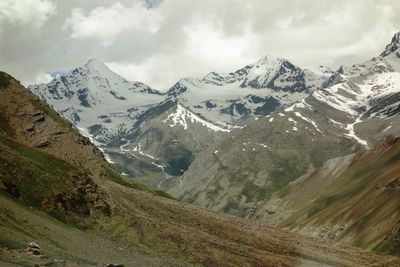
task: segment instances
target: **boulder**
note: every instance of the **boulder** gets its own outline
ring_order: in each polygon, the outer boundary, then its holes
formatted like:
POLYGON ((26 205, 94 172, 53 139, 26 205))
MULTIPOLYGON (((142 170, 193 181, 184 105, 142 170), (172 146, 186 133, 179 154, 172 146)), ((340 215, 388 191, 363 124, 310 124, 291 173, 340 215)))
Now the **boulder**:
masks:
POLYGON ((27 249, 26 247, 26 252, 28 255, 41 256, 42 254, 40 250, 40 246, 38 244, 34 242, 30 242, 28 245, 27 249))
POLYGON ((30 124, 24 129, 29 132, 34 131, 35 125, 34 124, 30 124))
POLYGON ((42 148, 47 147, 51 144, 51 140, 49 139, 45 139, 47 140, 40 140, 33 146, 36 148, 42 148))

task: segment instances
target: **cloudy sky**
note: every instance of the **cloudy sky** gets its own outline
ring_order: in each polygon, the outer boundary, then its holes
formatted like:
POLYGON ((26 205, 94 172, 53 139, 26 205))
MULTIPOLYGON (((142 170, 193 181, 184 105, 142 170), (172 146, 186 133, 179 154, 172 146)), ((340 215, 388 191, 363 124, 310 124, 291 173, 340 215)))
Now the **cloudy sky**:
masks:
POLYGON ((68 70, 84 64, 91 58, 96 58, 106 63, 109 67, 129 80, 138 80, 158 89, 166 89, 182 77, 200 77, 211 71, 228 72, 251 63, 268 54, 286 58, 301 66, 322 65, 333 67, 360 62, 379 54, 390 40, 393 34, 400 30, 400 0, 338 0, 332 1, 310 0, 153 0, 121 0, 117 1, 97 0, 0 0, 0 69, 13 75, 25 84, 48 81, 50 72, 68 70))

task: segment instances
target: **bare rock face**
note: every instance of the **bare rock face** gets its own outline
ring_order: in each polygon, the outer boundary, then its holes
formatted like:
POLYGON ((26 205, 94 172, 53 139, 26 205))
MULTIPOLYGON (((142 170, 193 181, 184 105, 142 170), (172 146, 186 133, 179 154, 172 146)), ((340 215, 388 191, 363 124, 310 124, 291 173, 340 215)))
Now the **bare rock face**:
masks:
POLYGON ((106 216, 111 216, 111 208, 105 199, 105 195, 100 191, 98 187, 88 175, 84 173, 70 173, 70 182, 73 188, 72 192, 66 193, 64 192, 54 191, 52 196, 43 201, 42 206, 49 211, 60 212, 64 214, 76 215, 80 217, 88 217, 94 214, 100 214, 106 216))

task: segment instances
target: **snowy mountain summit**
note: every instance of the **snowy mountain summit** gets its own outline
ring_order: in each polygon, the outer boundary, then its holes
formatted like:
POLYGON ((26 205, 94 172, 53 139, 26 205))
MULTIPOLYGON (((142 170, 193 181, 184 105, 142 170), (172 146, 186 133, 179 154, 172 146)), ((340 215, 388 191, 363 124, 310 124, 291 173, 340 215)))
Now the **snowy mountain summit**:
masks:
POLYGON ((197 114, 219 125, 240 125, 245 124, 248 119, 267 115, 271 112, 282 106, 290 104, 305 97, 311 92, 322 85, 327 79, 329 75, 323 74, 317 74, 309 70, 299 68, 288 61, 284 59, 269 55, 262 58, 255 63, 242 68, 230 73, 223 73, 211 72, 201 79, 182 79, 167 92, 168 95, 178 100, 185 106, 197 114))

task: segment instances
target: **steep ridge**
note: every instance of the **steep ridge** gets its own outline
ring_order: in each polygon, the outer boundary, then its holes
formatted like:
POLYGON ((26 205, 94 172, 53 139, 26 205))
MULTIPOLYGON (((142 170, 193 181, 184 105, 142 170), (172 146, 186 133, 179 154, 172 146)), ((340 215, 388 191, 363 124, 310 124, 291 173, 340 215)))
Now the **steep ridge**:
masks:
POLYGON ((183 174, 197 154, 213 143, 219 140, 231 130, 271 112, 283 105, 294 102, 305 97, 327 79, 327 74, 316 74, 308 70, 304 70, 283 59, 267 56, 255 63, 229 74, 210 73, 202 79, 182 79, 166 93, 161 93, 140 82, 129 82, 113 72, 106 66, 97 60, 93 59, 83 66, 57 76, 49 84, 32 85, 29 89, 52 106, 61 114, 79 128, 81 133, 91 138, 94 143, 103 150, 109 162, 114 163, 120 172, 154 187, 161 186, 169 179, 183 174), (167 155, 174 155, 172 159, 167 155))
POLYGON ((129 266, 153 265, 158 266, 181 266, 199 264, 210 266, 256 265, 267 266, 323 265, 330 266, 371 266, 379 263, 400 266, 398 258, 363 251, 349 247, 298 236, 266 226, 255 224, 245 220, 217 214, 186 205, 164 197, 159 197, 162 193, 147 189, 143 186, 128 182, 112 170, 98 149, 47 106, 31 94, 9 75, 0 72, 0 127, 1 131, 0 154, 1 178, 0 195, 0 264, 5 265, 31 265, 36 264, 62 266, 82 266, 105 265, 113 261, 129 266), (28 256, 25 252, 26 242, 36 241, 45 257, 28 256), (81 208, 78 204, 86 204, 86 208, 81 208))
POLYGON ((342 242, 368 249, 374 249, 399 255, 399 198, 400 138, 387 137, 372 149, 356 155, 351 155, 329 161, 314 172, 304 176, 274 195, 270 201, 256 211, 255 217, 262 221, 272 222, 301 233, 342 242))
POLYGON ((272 194, 303 175, 314 170, 330 159, 354 153, 372 146, 386 135, 398 135, 400 128, 399 117, 400 74, 397 67, 400 61, 397 50, 393 48, 398 46, 397 34, 383 54, 364 63, 341 68, 325 81, 321 89, 316 90, 309 96, 299 101, 250 124, 244 128, 233 132, 217 146, 200 153, 187 172, 178 179, 172 179, 166 187, 171 194, 187 202, 219 211, 223 211, 243 217, 252 216, 256 208, 270 198, 272 194))

